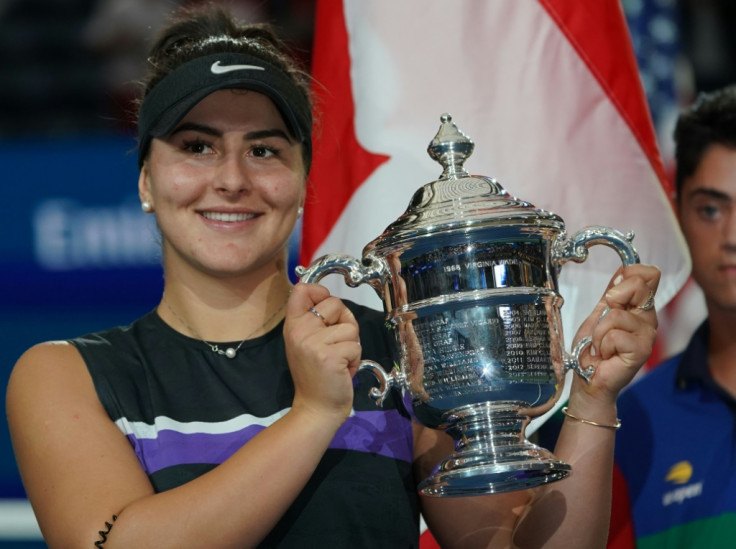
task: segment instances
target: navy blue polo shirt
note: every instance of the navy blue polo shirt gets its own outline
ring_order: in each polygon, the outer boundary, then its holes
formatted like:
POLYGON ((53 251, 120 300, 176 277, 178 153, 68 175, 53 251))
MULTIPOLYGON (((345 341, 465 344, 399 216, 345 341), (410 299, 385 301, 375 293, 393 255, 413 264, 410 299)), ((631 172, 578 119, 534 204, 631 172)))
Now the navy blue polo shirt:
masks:
POLYGON ((707 347, 710 327, 707 321, 700 326, 683 352, 661 364, 634 383, 621 394, 618 403, 618 412, 623 426, 617 434, 615 455, 616 463, 625 480, 638 549, 662 548, 703 549, 736 546, 736 465, 735 424, 736 400, 714 381, 709 372, 707 347))

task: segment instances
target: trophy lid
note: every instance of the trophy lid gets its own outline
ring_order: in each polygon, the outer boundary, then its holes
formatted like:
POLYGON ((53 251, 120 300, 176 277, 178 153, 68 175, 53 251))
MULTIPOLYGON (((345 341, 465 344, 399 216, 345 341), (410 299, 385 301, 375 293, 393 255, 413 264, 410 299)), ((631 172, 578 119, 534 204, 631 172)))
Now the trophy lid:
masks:
POLYGON ((449 113, 441 115, 441 126, 427 149, 429 155, 443 166, 443 172, 437 180, 424 185, 415 192, 406 211, 387 227, 383 234, 367 246, 365 250, 390 247, 431 234, 474 230, 483 227, 520 225, 551 229, 558 232, 564 229, 564 221, 555 214, 538 208, 509 194, 498 181, 489 177, 470 175, 464 168, 465 161, 472 154, 475 145, 469 137, 459 130, 449 113))

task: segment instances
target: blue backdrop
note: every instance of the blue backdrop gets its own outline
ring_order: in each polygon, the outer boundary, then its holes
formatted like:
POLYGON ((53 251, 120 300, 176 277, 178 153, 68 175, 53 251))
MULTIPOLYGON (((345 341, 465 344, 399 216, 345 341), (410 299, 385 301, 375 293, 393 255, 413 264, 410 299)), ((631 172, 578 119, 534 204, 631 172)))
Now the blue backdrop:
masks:
MULTIPOLYGON (((0 142, 0 161, 3 177, 4 210, 0 257, 1 288, 0 309, 0 379, 5 389, 13 365, 25 349, 40 341, 66 338, 113 325, 125 324, 154 307, 162 290, 159 248, 153 217, 142 214, 137 196, 137 169, 133 137, 115 136, 78 139, 31 139, 0 142)), ((0 423, 0 498, 23 498, 25 494, 16 468, 6 421, 0 423)), ((32 543, 4 540, 0 537, 1 547, 32 547, 32 543)))

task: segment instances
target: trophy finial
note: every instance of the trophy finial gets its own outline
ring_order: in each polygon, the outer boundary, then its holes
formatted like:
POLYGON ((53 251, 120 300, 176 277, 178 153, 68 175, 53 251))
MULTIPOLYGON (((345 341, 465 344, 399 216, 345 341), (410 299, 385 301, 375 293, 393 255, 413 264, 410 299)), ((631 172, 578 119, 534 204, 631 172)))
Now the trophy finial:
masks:
POLYGON ((474 147, 473 141, 459 129, 452 121, 452 116, 448 113, 443 113, 440 118, 441 122, 439 130, 427 149, 430 156, 443 166, 442 179, 465 177, 469 176, 463 166, 466 159, 472 154, 474 147))

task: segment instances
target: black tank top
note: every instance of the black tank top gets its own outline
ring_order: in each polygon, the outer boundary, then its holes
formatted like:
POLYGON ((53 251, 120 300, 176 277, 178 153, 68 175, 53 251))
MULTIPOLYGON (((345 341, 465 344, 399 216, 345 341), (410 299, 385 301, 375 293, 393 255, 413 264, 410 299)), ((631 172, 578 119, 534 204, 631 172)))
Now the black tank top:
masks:
MULTIPOLYGON (((295 390, 286 359, 282 331, 283 323, 261 337, 245 342, 233 360, 214 353, 204 342, 184 336, 164 323, 154 310, 131 325, 71 339, 86 362, 102 405, 131 443, 156 492, 182 485, 216 467, 255 435, 289 411, 295 390)), ((377 385, 372 375, 366 372, 356 375, 353 413, 338 431, 310 481, 261 546, 266 547, 397 547, 418 547, 418 499, 411 468, 413 444, 411 422, 400 401, 400 394, 391 394, 380 408, 368 396, 369 387, 377 385)), ((359 321, 363 358, 375 360, 388 369, 393 365, 394 355, 382 313, 345 301, 359 321)))

